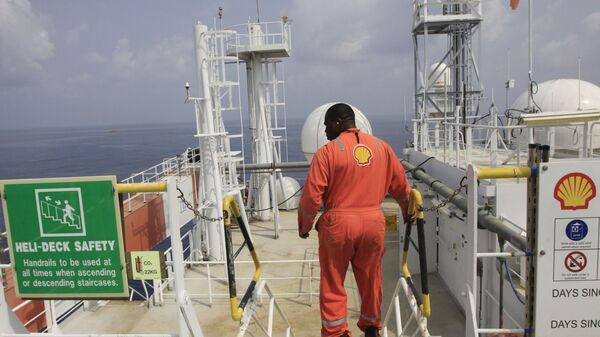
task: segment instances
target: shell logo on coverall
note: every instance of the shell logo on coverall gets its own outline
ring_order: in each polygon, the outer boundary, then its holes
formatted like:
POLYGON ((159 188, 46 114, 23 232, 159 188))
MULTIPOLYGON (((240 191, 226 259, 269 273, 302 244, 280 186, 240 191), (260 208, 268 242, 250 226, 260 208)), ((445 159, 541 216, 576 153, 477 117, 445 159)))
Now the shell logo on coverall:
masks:
POLYGON ((353 157, 357 164, 357 165, 362 166, 366 166, 370 165, 373 155, 371 149, 365 145, 363 144, 358 144, 354 147, 353 152, 353 157))

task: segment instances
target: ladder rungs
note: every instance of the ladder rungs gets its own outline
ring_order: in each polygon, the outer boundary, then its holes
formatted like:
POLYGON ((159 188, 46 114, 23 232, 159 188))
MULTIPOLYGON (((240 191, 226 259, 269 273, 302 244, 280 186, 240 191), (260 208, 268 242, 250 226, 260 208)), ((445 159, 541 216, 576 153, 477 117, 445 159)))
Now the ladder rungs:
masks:
POLYGON ((222 137, 227 135, 226 131, 221 133, 216 133, 198 134, 194 135, 195 138, 215 137, 222 137))
POLYGON ((212 87, 228 87, 235 86, 239 85, 239 82, 229 81, 218 81, 216 82, 211 82, 209 85, 212 87))
POLYGON ((259 83, 264 84, 282 84, 286 83, 282 80, 278 80, 276 81, 262 81, 259 83))
POLYGON ((232 151, 228 152, 222 152, 218 154, 222 157, 231 156, 235 156, 241 154, 241 151, 232 151))
POLYGON ((217 61, 221 60, 230 61, 237 61, 238 59, 237 57, 233 56, 219 56, 215 57, 210 57, 206 58, 207 60, 212 61, 217 61))
POLYGON ((243 161, 243 158, 239 157, 232 157, 230 158, 223 158, 219 159, 224 163, 228 163, 237 162, 243 161))
POLYGON ((239 107, 229 107, 223 108, 222 106, 221 111, 238 111, 239 109, 239 107))

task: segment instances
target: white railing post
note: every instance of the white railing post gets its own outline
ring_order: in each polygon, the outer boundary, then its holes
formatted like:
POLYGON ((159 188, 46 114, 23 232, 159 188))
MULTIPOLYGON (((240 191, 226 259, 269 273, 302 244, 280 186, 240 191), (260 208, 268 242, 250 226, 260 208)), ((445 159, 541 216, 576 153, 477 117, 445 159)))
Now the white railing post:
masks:
POLYGON ((472 139, 472 126, 471 128, 470 126, 466 128, 465 147, 466 156, 465 160, 466 164, 467 164, 471 163, 472 159, 472 146, 473 148, 472 139))
POLYGON ((498 139, 498 112, 494 105, 491 109, 492 126, 493 126, 492 132, 490 136, 490 159, 491 167, 497 167, 497 161, 498 139))
POLYGON ((181 240, 179 217, 175 204, 177 203, 177 177, 169 177, 167 180, 167 201, 169 205, 168 224, 170 231, 172 263, 174 278, 174 283, 176 295, 177 313, 180 337, 189 337, 189 330, 187 326, 185 316, 182 310, 186 301, 184 274, 183 248, 181 240))
POLYGON ((456 167, 459 168, 460 166, 460 125, 459 127, 460 121, 460 111, 461 107, 460 106, 456 106, 455 111, 455 145, 456 153, 455 151, 456 167))
POLYGON ((419 134, 419 126, 417 120, 413 121, 413 143, 415 150, 421 150, 419 146, 418 138, 419 134))
POLYGON ((437 155, 440 144, 440 134, 439 123, 436 123, 434 129, 434 138, 435 150, 435 154, 437 155))
POLYGON ((273 323, 273 316, 274 304, 275 298, 273 297, 271 297, 269 301, 268 314, 267 331, 268 329, 268 337, 272 337, 273 323))
MULTIPOLYGON (((465 248, 465 255, 468 260, 465 271, 467 276, 464 290, 467 296, 464 301, 468 301, 467 306, 470 304, 472 299, 468 295, 476 296, 477 292, 477 234, 478 215, 477 192, 477 168, 471 164, 467 164, 467 228, 465 248)), ((472 322, 473 317, 467 312, 465 316, 466 321, 466 327, 469 327, 472 322)), ((476 312, 473 307, 473 313, 476 312)), ((475 297, 475 304, 477 301, 475 297)))
POLYGON ((394 306, 395 314, 396 326, 397 336, 401 336, 401 333, 403 329, 402 324, 400 306, 399 299, 399 295, 397 294, 394 298, 394 306))
POLYGON ((588 140, 589 134, 589 126, 588 122, 584 122, 583 127, 583 137, 582 154, 580 151, 580 157, 585 158, 589 157, 588 156, 588 144, 589 138, 588 140))

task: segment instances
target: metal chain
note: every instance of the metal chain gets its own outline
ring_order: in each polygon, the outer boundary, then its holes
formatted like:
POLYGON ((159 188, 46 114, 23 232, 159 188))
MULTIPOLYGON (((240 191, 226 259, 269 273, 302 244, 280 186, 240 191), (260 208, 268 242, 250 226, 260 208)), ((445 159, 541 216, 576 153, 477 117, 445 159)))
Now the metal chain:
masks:
POLYGON ((420 209, 424 212, 436 211, 443 207, 444 207, 450 202, 460 193, 462 189, 467 187, 468 186, 463 184, 464 178, 462 179, 460 183, 458 188, 454 190, 452 194, 447 198, 443 200, 437 205, 433 205, 432 207, 426 208, 425 208, 420 209))
POLYGON ((216 218, 212 218, 204 215, 199 211, 193 207, 193 206, 190 202, 186 200, 183 193, 181 189, 177 188, 178 191, 180 195, 178 197, 185 205, 188 209, 192 211, 195 215, 196 216, 204 220, 212 222, 222 221, 225 218, 222 216, 216 218))

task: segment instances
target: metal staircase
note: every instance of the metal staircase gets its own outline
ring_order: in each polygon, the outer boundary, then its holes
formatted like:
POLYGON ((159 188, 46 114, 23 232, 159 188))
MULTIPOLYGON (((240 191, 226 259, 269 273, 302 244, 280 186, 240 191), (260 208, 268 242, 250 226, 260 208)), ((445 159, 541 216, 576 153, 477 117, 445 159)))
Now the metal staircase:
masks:
POLYGON ((212 106, 212 115, 214 116, 219 168, 223 191, 225 194, 243 189, 244 185, 240 181, 236 168, 237 164, 244 161, 244 147, 243 122, 241 114, 239 72, 239 59, 236 53, 226 54, 227 45, 237 40, 237 32, 229 30, 215 30, 208 33, 208 56, 206 60, 208 64, 208 84, 211 92, 212 106), (230 122, 238 122, 240 126, 238 133, 232 134, 225 129, 225 118, 230 122), (232 142, 233 147, 240 150, 232 150, 232 142))
MULTIPOLYGON (((291 47, 290 38, 290 24, 285 16, 281 21, 255 23, 250 21, 246 24, 232 27, 241 31, 238 35, 238 40, 227 49, 227 55, 232 56, 235 52, 246 65, 247 70, 249 115, 251 135, 252 162, 262 164, 275 164, 287 158, 287 141, 284 80, 281 61, 290 56, 291 47)), ((278 217, 276 190, 275 186, 277 173, 275 171, 270 173, 255 173, 251 176, 249 195, 247 205, 253 212, 254 217, 263 221, 274 219, 277 237, 278 217)))

